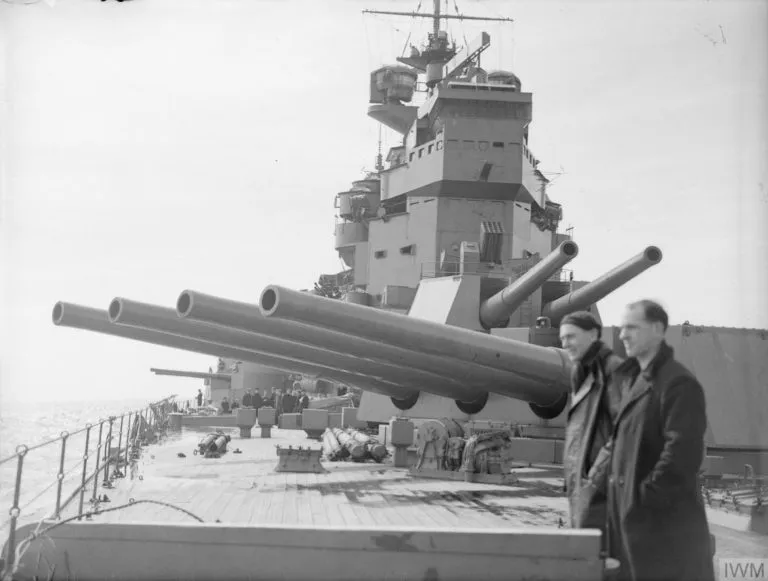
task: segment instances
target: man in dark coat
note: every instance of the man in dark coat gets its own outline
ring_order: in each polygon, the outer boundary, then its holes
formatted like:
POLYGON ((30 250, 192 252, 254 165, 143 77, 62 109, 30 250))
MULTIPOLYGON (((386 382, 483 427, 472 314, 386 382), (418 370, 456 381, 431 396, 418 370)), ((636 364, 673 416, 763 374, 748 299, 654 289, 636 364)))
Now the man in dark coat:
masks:
POLYGON ((245 409, 246 408, 252 407, 252 390, 249 390, 243 395, 242 400, 242 405, 245 409))
POLYGON ((609 486, 610 538, 612 556, 620 560, 622 578, 640 581, 651 580, 714 581, 714 572, 709 529, 697 477, 705 454, 704 439, 707 421, 703 388, 690 371, 674 359, 673 349, 663 340, 669 322, 667 314, 658 303, 643 300, 628 306, 623 318, 620 337, 630 358, 616 371, 623 389, 622 405, 615 424, 609 486))
POLYGON ((264 404, 264 399, 263 395, 259 392, 257 391, 253 396, 252 398, 251 405, 257 410, 261 408, 264 404))
POLYGON ((304 411, 303 410, 308 408, 309 407, 310 399, 308 395, 304 392, 303 391, 301 396, 300 403, 300 411, 304 411))
POLYGON ((282 404, 282 410, 284 414, 291 414, 295 412, 296 399, 292 391, 289 391, 283 395, 282 404))
POLYGON ((560 324, 559 333, 562 346, 573 363, 571 383, 572 388, 571 401, 567 419, 565 451, 563 460, 566 486, 569 499, 571 528, 596 528, 602 532, 605 547, 607 520, 607 482, 610 454, 608 446, 613 429, 613 424, 620 402, 620 392, 615 383, 610 381, 614 370, 623 362, 601 340, 602 329, 599 321, 590 312, 582 311, 565 316, 560 324))
POLYGON ((283 412, 283 401, 284 395, 282 390, 276 392, 276 394, 273 390, 274 398, 274 405, 276 412, 279 417, 283 412))

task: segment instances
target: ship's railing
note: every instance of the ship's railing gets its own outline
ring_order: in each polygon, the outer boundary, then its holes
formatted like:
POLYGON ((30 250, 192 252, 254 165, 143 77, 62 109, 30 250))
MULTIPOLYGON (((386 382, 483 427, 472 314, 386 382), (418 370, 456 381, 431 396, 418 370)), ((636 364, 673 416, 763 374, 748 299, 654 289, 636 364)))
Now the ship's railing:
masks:
POLYGON ((16 533, 21 516, 27 511, 29 520, 59 520, 73 502, 78 504, 68 512, 80 520, 89 513, 83 511, 89 494, 88 507, 97 507, 100 502, 108 502, 108 497, 99 495, 99 488, 112 488, 114 480, 125 477, 131 465, 139 458, 141 447, 154 440, 168 425, 168 413, 173 410, 174 395, 139 409, 101 419, 95 423, 87 423, 85 427, 73 432, 64 431, 57 437, 32 446, 19 445, 13 454, 0 459, 0 468, 12 469, 15 460, 15 472, 11 505, 8 511, 9 518, 0 523, 0 532, 9 527, 5 552, 0 557, 1 579, 10 578, 16 556, 16 533), (46 463, 44 449, 50 450, 58 445, 58 470, 55 478, 40 490, 23 490, 24 467, 35 454, 46 463), (81 448, 74 443, 79 437, 85 441, 81 448), (95 463, 89 472, 89 462, 93 457, 95 463), (47 492, 53 498, 43 499, 47 492))
MULTIPOLYGON (((493 268, 489 268, 489 262, 464 262, 464 272, 492 275, 499 277, 518 277, 529 269, 521 266, 519 258, 493 265, 493 268)), ((456 276, 461 273, 461 261, 443 261, 441 262, 422 262, 420 272, 420 279, 456 276)), ((569 282, 573 277, 573 270, 563 268, 552 274, 547 280, 558 282, 569 282)))

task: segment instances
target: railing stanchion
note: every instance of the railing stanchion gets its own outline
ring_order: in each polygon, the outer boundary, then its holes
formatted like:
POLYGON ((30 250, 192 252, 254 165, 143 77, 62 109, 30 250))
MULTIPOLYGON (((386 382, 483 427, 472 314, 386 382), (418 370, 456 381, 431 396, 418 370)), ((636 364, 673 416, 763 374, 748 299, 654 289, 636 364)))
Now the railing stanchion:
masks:
POLYGON ((97 496, 99 475, 100 469, 100 458, 102 446, 102 442, 103 428, 104 420, 100 420, 99 425, 99 439, 96 452, 96 467, 93 478, 94 482, 93 489, 92 501, 96 502, 97 496))
POLYGON ((123 435, 123 430, 125 414, 120 416, 120 423, 118 443, 116 458, 115 463, 115 468, 116 472, 119 472, 120 460, 122 443, 123 435))
POLYGON ((21 445, 17 449, 17 467, 15 484, 13 505, 9 512, 11 517, 9 534, 7 548, 7 555, 5 567, 3 574, 10 573, 12 571, 15 560, 15 554, 16 548, 15 544, 16 526, 18 517, 20 513, 19 503, 23 465, 23 461, 28 449, 27 446, 21 445))
MULTIPOLYGON (((150 404, 142 410, 133 410, 120 416, 120 424, 116 454, 112 457, 114 432, 117 416, 99 420, 99 439, 95 449, 96 455, 96 466, 94 471, 88 476, 88 460, 91 455, 91 431, 96 426, 88 422, 84 427, 72 433, 63 430, 58 437, 30 447, 23 445, 18 446, 15 453, 0 461, 3 465, 16 457, 16 480, 13 495, 13 504, 8 512, 11 518, 5 523, 9 525, 8 538, 0 558, 0 579, 10 579, 20 557, 17 553, 17 530, 22 509, 20 504, 24 459, 30 451, 56 443, 60 443, 59 466, 55 481, 49 484, 31 500, 30 505, 55 485, 56 489, 56 504, 52 517, 58 521, 69 504, 79 497, 76 519, 81 520, 84 513, 85 498, 91 478, 93 478, 93 492, 91 503, 96 504, 100 501, 98 493, 102 469, 104 473, 104 485, 111 486, 109 464, 114 461, 113 478, 119 474, 120 462, 124 458, 126 471, 144 441, 148 440, 148 431, 165 429, 167 422, 166 399, 159 405, 150 404), (85 431, 85 444, 83 451, 80 483, 76 485, 76 476, 72 483, 74 490, 63 499, 67 457, 67 445, 69 438, 85 431), (109 420, 109 431, 105 438, 104 424, 109 420), (125 451, 123 456, 123 433, 125 429, 125 451), (102 451, 104 455, 102 467, 102 451)), ((70 468, 71 473, 77 469, 77 465, 70 468)))
MULTIPOLYGON (((91 477, 93 478, 92 505, 99 502, 98 490, 103 467, 103 484, 110 487, 110 462, 116 463, 112 473, 113 478, 119 474, 119 467, 124 458, 126 473, 142 444, 149 439, 149 430, 163 430, 168 422, 166 402, 159 405, 150 404, 142 410, 133 410, 120 416, 118 442, 115 458, 112 458, 114 432, 117 416, 99 420, 99 438, 95 448, 96 456, 95 470, 89 475, 89 459, 91 455, 91 433, 95 425, 88 423, 82 428, 74 432, 62 431, 58 437, 31 447, 20 445, 12 455, 0 460, 2 464, 12 461, 15 455, 17 463, 13 503, 9 511, 10 519, 5 523, 10 526, 6 544, 4 553, 0 555, 0 579, 10 579, 21 557, 16 554, 19 519, 22 509, 20 501, 24 461, 26 455, 33 450, 56 443, 60 443, 60 457, 56 481, 51 482, 31 500, 30 505, 56 484, 56 495, 55 508, 52 514, 53 519, 60 519, 67 506, 79 496, 76 517, 80 521, 84 514, 84 503, 91 477), (67 445, 70 437, 85 431, 85 442, 82 457, 81 481, 77 485, 75 476, 72 484, 74 490, 64 498, 64 484, 66 477, 67 445), (104 424, 109 420, 109 432, 105 435, 104 424), (122 454, 123 438, 125 436, 125 450, 122 454), (104 454, 102 468, 102 450, 104 454)), ((74 472, 79 466, 75 465, 69 471, 74 472)))
POLYGON ((146 410, 142 410, 137 433, 137 439, 140 447, 142 446, 143 436, 146 431, 145 425, 147 422, 147 414, 146 410))
POLYGON ((57 475, 58 482, 57 489, 56 503, 55 507, 54 518, 58 519, 60 515, 62 489, 64 477, 64 471, 66 448, 67 439, 69 435, 67 431, 63 431, 61 434, 61 449, 59 471, 57 475))
POLYGON ((106 451, 104 461, 104 476, 103 485, 108 487, 109 483, 109 468, 111 457, 111 448, 113 429, 113 425, 115 418, 114 416, 110 416, 108 422, 109 420, 109 429, 108 431, 106 451))
POLYGON ((127 477, 128 469, 129 455, 129 451, 131 447, 131 435, 132 425, 131 418, 134 412, 129 412, 128 419, 128 424, 126 434, 125 459, 124 461, 126 474, 127 477))
POLYGON ((84 498, 86 487, 87 466, 89 454, 89 445, 90 433, 92 425, 89 422, 86 426, 85 447, 84 446, 83 462, 80 491, 79 500, 78 516, 82 517, 83 512, 84 498))

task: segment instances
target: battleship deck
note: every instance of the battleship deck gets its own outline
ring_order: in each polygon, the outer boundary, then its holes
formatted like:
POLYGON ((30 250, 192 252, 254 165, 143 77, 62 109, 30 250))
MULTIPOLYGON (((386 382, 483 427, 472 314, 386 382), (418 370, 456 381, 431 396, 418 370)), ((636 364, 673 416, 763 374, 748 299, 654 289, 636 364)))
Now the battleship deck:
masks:
MULTIPOLYGON (((274 473, 279 460, 274 446, 320 446, 301 432, 275 429, 271 439, 233 437, 225 455, 208 459, 193 453, 204 431, 183 428, 157 444, 144 448, 140 458, 129 467, 127 477, 115 480, 116 487, 96 491, 111 498, 99 505, 100 512, 71 523, 73 506, 62 521, 48 521, 39 535, 34 522, 19 528, 16 565, 19 581, 26 581, 63 572, 82 581, 181 579, 237 581, 263 579, 349 581, 407 579, 455 580, 576 579, 586 581, 606 578, 598 531, 560 528, 568 520, 561 465, 520 466, 514 469, 517 480, 513 485, 494 485, 418 477, 388 464, 325 462, 326 473, 274 473)), ((717 540, 717 557, 758 559, 768 557, 765 536, 710 525, 717 540)))
MULTIPOLYGON (((560 491, 562 484, 561 471, 557 465, 518 469, 521 483, 515 486, 490 485, 417 478, 388 464, 342 462, 323 462, 327 474, 272 472, 277 463, 276 444, 320 448, 320 443, 305 438, 304 432, 274 429, 272 439, 233 437, 226 454, 218 458, 206 458, 192 454, 202 433, 186 430, 170 438, 162 445, 149 447, 126 480, 120 481, 115 489, 106 491, 111 501, 105 508, 125 503, 132 499, 150 499, 175 505, 193 513, 205 521, 238 524, 324 525, 358 527, 395 526, 496 528, 501 527, 556 526, 567 517, 567 504, 560 491)), ((188 522, 190 517, 180 511, 151 504, 139 504, 133 507, 100 515, 96 519, 107 522, 188 522)))
MULTIPOLYGON (((276 445, 321 447, 318 442, 306 439, 303 431, 273 429, 271 439, 240 439, 235 430, 222 430, 233 435, 226 454, 218 458, 206 458, 192 454, 203 432, 186 429, 174 434, 162 444, 148 447, 127 478, 119 481, 115 489, 107 490, 111 502, 102 508, 125 504, 130 500, 150 499, 180 507, 208 522, 243 525, 290 525, 356 527, 420 527, 452 529, 457 527, 486 529, 524 527, 555 527, 567 522, 567 503, 562 491, 562 467, 555 465, 522 466, 514 470, 520 481, 514 485, 496 485, 418 478, 387 463, 322 462, 328 473, 274 473, 277 464, 276 445)), ((711 531, 717 539, 717 557, 768 558, 768 544, 763 535, 730 529, 710 522, 711 531)), ((191 517, 180 511, 154 504, 138 504, 127 508, 95 516, 97 522, 190 522, 191 517)))

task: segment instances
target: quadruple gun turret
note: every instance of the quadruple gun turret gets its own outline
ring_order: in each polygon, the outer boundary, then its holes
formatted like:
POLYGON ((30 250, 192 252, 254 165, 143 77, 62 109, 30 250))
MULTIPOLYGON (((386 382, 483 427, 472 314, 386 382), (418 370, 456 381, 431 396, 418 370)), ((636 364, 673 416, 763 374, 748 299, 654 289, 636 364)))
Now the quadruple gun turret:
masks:
MULTIPOLYGON (((312 375, 386 396, 400 409, 410 409, 423 392, 454 400, 464 413, 478 413, 485 405, 491 393, 527 402, 539 417, 556 417, 566 405, 571 366, 561 349, 528 343, 473 330, 322 297, 277 286, 267 286, 256 305, 185 290, 178 297, 175 309, 119 298, 113 300, 106 311, 60 302, 54 307, 53 320, 56 325, 69 326, 208 355, 237 359, 284 371, 312 375)), ((504 325, 510 315, 539 287, 579 253, 577 245, 568 240, 507 287, 479 305, 479 321, 485 329, 504 325)), ((588 307, 662 259, 658 248, 652 247, 593 282, 544 305, 541 313, 557 323, 566 313, 588 307)))

